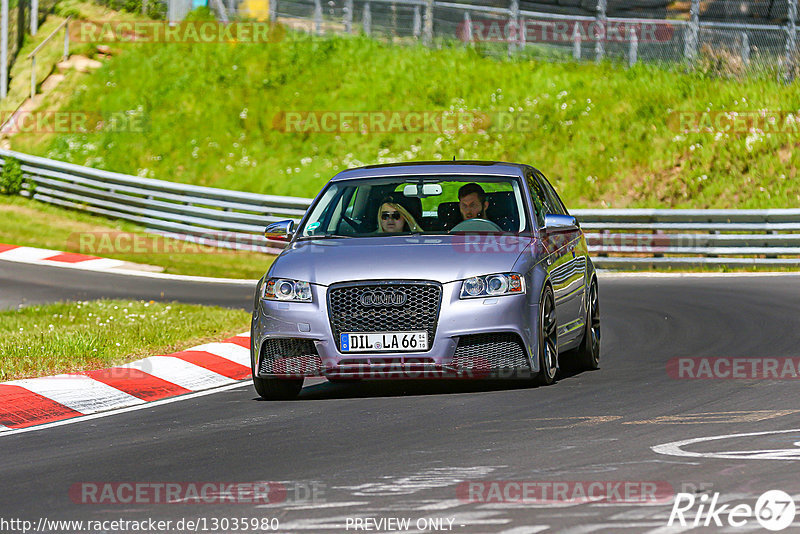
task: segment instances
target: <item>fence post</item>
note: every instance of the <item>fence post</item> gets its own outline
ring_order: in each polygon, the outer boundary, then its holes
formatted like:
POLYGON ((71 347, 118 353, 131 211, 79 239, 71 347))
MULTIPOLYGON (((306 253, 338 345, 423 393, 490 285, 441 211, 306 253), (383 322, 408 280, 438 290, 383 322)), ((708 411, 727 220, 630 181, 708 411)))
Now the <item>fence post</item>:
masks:
POLYGON ((508 48, 507 52, 509 56, 512 55, 516 48, 519 40, 519 4, 518 0, 510 0, 509 10, 510 12, 510 17, 507 23, 508 48), (513 37, 512 36, 512 31, 514 32, 513 37))
POLYGON ((629 55, 628 62, 629 68, 633 67, 637 61, 638 57, 638 38, 635 30, 632 26, 629 30, 629 55))
POLYGON ((2 0, 0 3, 0 75, 0 98, 6 98, 8 90, 8 32, 9 10, 9 4, 8 0, 2 0))
POLYGON ((748 66, 750 61, 750 47, 748 33, 743 31, 741 35, 742 42, 741 45, 741 50, 742 60, 745 66, 748 66))
POLYGON ((792 82, 794 77, 794 70, 796 66, 797 44, 797 25, 798 7, 797 0, 788 0, 788 15, 787 30, 786 53, 786 71, 784 77, 786 83, 792 82))
POLYGON ((572 36, 573 44, 573 57, 576 61, 581 59, 582 45, 582 38, 581 33, 579 29, 579 21, 575 21, 574 28, 572 36))
POLYGON ((434 0, 426 0, 423 28, 423 44, 427 46, 431 46, 433 39, 433 18, 434 0))
POLYGON ((31 0, 30 19, 31 17, 30 24, 30 32, 32 36, 36 36, 38 29, 38 0, 31 0))
POLYGON ((595 24, 596 26, 595 39, 595 60, 599 62, 603 59, 605 52, 606 27, 607 19, 607 0, 598 0, 597 7, 597 12, 595 24))
POLYGON ((366 2, 363 9, 362 18, 362 23, 363 31, 368 37, 371 33, 371 16, 370 3, 366 2))
POLYGON ((688 25, 686 28, 686 33, 684 43, 684 56, 689 63, 693 63, 697 57, 699 28, 699 0, 692 0, 690 11, 690 20, 688 25))
POLYGON ((466 44, 468 46, 472 43, 473 37, 473 31, 471 19, 469 11, 464 11, 464 19, 463 21, 464 29, 463 33, 466 44))
POLYGON ((270 22, 274 23, 277 21, 278 9, 278 0, 269 0, 269 18, 270 22))
POLYGON ((30 98, 34 98, 36 89, 36 65, 35 56, 31 56, 31 85, 30 98))
POLYGON ((352 33, 353 9, 353 0, 346 0, 344 7, 344 20, 345 32, 349 34, 352 33))
POLYGON ((414 38, 418 40, 420 38, 422 25, 422 21, 420 7, 418 4, 414 6, 413 23, 413 34, 414 38))
POLYGON ((321 0, 314 0, 314 14, 313 12, 314 30, 316 35, 322 35, 322 9, 321 0))
POLYGON ((69 56, 69 20, 68 20, 64 27, 65 33, 64 39, 63 54, 63 61, 68 60, 69 56))

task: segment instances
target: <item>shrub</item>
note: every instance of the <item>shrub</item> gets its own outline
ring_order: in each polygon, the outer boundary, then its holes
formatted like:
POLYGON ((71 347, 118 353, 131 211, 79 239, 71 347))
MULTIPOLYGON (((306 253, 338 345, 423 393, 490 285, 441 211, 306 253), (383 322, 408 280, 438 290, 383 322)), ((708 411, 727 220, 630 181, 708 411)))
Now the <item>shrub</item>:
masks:
POLYGON ((12 158, 5 158, 0 175, 0 194, 11 195, 15 195, 21 192, 24 179, 19 160, 12 158))

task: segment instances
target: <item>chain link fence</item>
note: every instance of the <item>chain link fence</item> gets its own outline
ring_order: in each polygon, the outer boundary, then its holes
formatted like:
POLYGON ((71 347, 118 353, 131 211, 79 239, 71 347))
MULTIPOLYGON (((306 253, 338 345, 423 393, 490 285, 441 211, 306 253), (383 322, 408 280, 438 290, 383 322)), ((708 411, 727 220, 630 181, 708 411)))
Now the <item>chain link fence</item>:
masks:
MULTIPOLYGON (((457 44, 478 47, 486 54, 522 54, 537 58, 555 60, 615 60, 631 65, 639 61, 688 64, 710 74, 735 77, 753 73, 770 75, 789 81, 796 77, 798 69, 798 0, 724 0, 677 2, 661 0, 556 0, 535 2, 524 0, 466 0, 460 1, 414 0, 270 0, 269 18, 318 35, 333 33, 361 33, 394 41, 421 41, 427 45, 446 46, 457 44)), ((242 16, 241 4, 227 2, 230 17, 242 16)))

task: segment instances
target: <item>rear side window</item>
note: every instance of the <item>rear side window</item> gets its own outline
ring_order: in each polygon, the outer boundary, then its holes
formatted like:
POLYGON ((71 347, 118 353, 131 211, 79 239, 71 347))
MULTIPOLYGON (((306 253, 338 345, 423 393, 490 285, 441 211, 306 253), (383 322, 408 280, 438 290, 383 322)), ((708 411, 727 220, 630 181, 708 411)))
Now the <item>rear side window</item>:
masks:
POLYGON ((548 214, 568 215, 566 208, 551 185, 541 173, 537 173, 537 177, 541 183, 544 190, 544 193, 547 199, 548 214))

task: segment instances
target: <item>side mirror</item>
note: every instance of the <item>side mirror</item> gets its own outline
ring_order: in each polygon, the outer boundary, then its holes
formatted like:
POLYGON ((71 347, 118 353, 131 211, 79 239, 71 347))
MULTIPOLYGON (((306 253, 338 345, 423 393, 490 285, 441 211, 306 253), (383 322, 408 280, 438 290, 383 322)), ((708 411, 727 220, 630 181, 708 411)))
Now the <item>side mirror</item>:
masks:
POLYGON ((545 217, 545 223, 544 228, 550 230, 563 230, 579 228, 579 223, 575 217, 567 215, 547 214, 545 217))
POLYGON ((295 220, 284 220, 270 224, 265 228, 264 235, 267 240, 287 241, 291 240, 294 234, 295 220))

